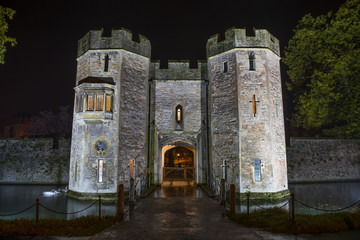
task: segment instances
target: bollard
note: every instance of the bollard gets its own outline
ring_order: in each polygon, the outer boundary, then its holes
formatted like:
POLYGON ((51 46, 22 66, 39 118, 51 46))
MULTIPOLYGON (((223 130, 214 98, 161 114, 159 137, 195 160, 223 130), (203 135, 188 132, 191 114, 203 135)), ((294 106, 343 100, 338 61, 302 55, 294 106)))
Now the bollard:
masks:
POLYGON ((295 215, 294 204, 295 200, 294 202, 295 197, 294 199, 294 195, 292 192, 291 196, 291 200, 292 210, 291 209, 292 213, 292 220, 291 218, 292 221, 293 226, 295 223, 295 215))
POLYGON ((124 212, 124 188, 123 184, 120 184, 118 190, 118 209, 117 213, 118 217, 123 216, 124 212))
POLYGON ((220 204, 225 206, 225 179, 221 179, 221 202, 220 204))
POLYGON ((134 180, 132 177, 130 180, 130 184, 129 199, 129 208, 132 209, 134 208, 134 180))
POLYGON ((249 202, 250 194, 248 193, 246 194, 247 200, 247 216, 249 216, 249 204, 250 206, 249 202))
POLYGON ((101 221, 101 195, 99 195, 99 221, 101 221))
POLYGON ((39 216, 39 200, 37 197, 36 202, 36 226, 38 226, 39 216))
POLYGON ((236 185, 232 184, 230 186, 230 213, 235 213, 235 186, 236 185))

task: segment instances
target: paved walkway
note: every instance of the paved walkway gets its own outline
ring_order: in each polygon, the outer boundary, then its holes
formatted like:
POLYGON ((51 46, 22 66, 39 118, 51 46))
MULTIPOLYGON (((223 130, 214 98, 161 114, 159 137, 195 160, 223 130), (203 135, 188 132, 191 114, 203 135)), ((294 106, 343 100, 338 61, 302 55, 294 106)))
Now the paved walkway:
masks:
POLYGON ((232 239, 247 239, 251 240, 266 239, 286 240, 303 239, 299 237, 286 235, 272 234, 258 230, 246 228, 229 220, 225 215, 225 210, 218 202, 208 197, 200 190, 193 186, 186 186, 186 184, 181 186, 163 186, 150 197, 141 200, 130 215, 128 220, 118 223, 110 228, 90 238, 91 239, 115 239, 128 240, 154 239, 158 240, 162 239, 173 240, 182 239, 186 240, 205 239, 232 239))

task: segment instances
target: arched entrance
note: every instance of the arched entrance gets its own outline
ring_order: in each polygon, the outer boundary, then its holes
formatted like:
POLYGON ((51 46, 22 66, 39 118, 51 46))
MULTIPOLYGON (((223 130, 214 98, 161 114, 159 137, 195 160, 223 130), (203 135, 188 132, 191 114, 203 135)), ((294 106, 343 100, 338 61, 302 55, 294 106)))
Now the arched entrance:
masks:
POLYGON ((170 145, 172 146, 167 146, 163 148, 163 157, 162 155, 163 161, 163 181, 179 181, 183 180, 190 181, 195 180, 195 148, 191 146, 182 146, 170 145))

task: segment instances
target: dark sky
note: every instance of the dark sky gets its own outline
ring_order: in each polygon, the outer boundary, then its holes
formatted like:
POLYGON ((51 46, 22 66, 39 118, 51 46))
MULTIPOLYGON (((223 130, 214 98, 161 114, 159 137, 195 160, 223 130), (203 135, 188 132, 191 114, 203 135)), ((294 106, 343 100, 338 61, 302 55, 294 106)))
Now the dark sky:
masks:
MULTIPOLYGON (((194 61, 198 59, 205 59, 205 48, 207 39, 217 33, 224 33, 226 29, 234 26, 239 27, 245 27, 266 28, 280 40, 283 55, 283 49, 292 35, 292 31, 301 17, 308 13, 317 16, 337 9, 346 0, 303 0, 299 1, 283 0, 272 1, 268 0, 207 1, 185 0, 152 0, 142 1, 138 0, 96 1, 73 1, 0 0, 1 5, 17 10, 13 20, 9 22, 9 35, 17 38, 18 44, 15 48, 9 48, 6 54, 5 65, 0 65, 1 94, 0 133, 3 125, 14 123, 16 115, 20 113, 26 113, 35 114, 41 111, 50 110, 57 111, 60 106, 73 105, 74 85, 75 81, 77 41, 87 32, 92 29, 105 28, 107 32, 112 28, 124 27, 131 30, 135 34, 139 33, 149 38, 152 46, 152 59, 190 59, 194 61)), ((287 78, 284 70, 282 78, 287 78)))

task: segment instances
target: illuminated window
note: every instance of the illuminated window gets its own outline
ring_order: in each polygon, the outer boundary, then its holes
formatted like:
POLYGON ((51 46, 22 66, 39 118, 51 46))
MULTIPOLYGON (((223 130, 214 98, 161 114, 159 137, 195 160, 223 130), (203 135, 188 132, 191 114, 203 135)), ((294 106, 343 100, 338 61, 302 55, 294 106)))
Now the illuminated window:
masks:
POLYGON ((182 108, 179 104, 176 108, 176 121, 179 123, 181 123, 183 117, 182 114, 182 108))
POLYGON ((100 184, 103 180, 103 160, 98 160, 98 181, 100 184))
POLYGON ((254 71, 255 69, 255 57, 254 53, 251 52, 249 56, 249 70, 254 71))
POLYGON ((87 111, 93 111, 94 109, 94 96, 92 95, 88 95, 87 98, 87 111))
POLYGON ((102 111, 103 109, 104 99, 104 95, 100 94, 97 94, 96 97, 96 111, 102 111))
POLYGON ((254 161, 254 167, 255 181, 261 181, 261 161, 262 160, 256 159, 254 161))
POLYGON ((111 112, 112 110, 112 106, 111 108, 112 104, 112 97, 110 95, 106 95, 106 105, 105 109, 107 112, 111 112))

